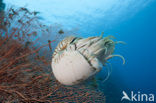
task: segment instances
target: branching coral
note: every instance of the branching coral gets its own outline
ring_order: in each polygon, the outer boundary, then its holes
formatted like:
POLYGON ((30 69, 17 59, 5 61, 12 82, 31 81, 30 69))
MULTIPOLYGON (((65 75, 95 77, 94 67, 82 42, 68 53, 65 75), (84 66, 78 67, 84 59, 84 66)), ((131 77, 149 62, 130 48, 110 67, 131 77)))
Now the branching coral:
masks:
POLYGON ((4 15, 1 19, 2 24, 0 28, 0 102, 5 103, 11 102, 19 103, 23 102, 27 103, 34 102, 55 103, 62 102, 73 102, 77 103, 86 102, 90 103, 94 102, 103 103, 105 100, 103 93, 99 92, 100 91, 93 90, 88 87, 81 85, 71 87, 67 87, 60 84, 55 80, 53 74, 51 74, 50 61, 51 60, 50 56, 42 55, 45 54, 50 54, 47 48, 44 52, 43 48, 46 47, 52 49, 51 44, 57 39, 47 41, 47 44, 40 46, 38 45, 40 42, 37 35, 44 35, 45 32, 48 31, 46 26, 43 25, 39 22, 35 12, 30 12, 25 8, 21 8, 16 10, 11 7, 4 15))

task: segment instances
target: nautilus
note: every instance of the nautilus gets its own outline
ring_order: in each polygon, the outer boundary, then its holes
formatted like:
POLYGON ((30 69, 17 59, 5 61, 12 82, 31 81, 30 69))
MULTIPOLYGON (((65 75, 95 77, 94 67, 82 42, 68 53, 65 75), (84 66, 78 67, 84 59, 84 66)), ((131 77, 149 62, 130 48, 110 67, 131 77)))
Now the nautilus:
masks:
POLYGON ((74 85, 86 80, 91 77, 92 77, 99 72, 100 72, 103 67, 107 62, 107 60, 115 56, 118 56, 122 58, 123 59, 123 63, 125 62, 123 57, 120 55, 113 55, 115 47, 115 44, 118 42, 114 42, 111 37, 104 37, 103 39, 103 33, 99 36, 93 37, 83 38, 72 36, 67 37, 62 40, 57 46, 52 56, 52 64, 51 62, 52 71, 55 77, 61 84, 66 85, 74 85))

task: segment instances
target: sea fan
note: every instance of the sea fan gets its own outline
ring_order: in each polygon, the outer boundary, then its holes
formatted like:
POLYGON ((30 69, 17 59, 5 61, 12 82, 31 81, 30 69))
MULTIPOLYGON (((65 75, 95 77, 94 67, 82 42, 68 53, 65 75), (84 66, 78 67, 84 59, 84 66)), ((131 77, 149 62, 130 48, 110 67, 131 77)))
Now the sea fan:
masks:
POLYGON ((50 45, 57 40, 61 36, 53 37, 53 40, 48 40, 46 45, 45 43, 43 46, 39 38, 50 32, 48 32, 49 28, 41 23, 38 19, 37 12, 31 12, 26 8, 18 8, 20 9, 9 8, 4 14, 1 18, 0 33, 0 102, 4 103, 13 102, 17 103, 26 102, 24 103, 37 102, 51 103, 60 102, 73 102, 78 103, 85 102, 92 103, 94 102, 103 103, 105 102, 105 98, 103 93, 99 91, 91 89, 89 86, 83 85, 69 86, 71 87, 61 85, 60 83, 56 81, 51 71, 50 62, 51 64, 51 54, 52 52, 48 50, 54 49, 50 45))

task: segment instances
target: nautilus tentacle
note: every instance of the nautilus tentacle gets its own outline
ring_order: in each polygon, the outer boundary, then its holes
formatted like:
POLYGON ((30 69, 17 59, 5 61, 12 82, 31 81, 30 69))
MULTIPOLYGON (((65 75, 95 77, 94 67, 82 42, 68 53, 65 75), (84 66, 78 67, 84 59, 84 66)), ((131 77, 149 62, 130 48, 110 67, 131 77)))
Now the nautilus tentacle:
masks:
POLYGON ((124 60, 123 57, 119 55, 113 55, 114 50, 116 42, 114 42, 111 38, 113 37, 111 36, 103 38, 103 32, 101 36, 85 38, 80 38, 72 36, 68 37, 67 37, 59 43, 54 52, 52 58, 52 70, 54 74, 54 75, 59 82, 65 85, 72 85, 80 83, 80 82, 85 80, 94 75, 100 71, 107 61, 109 59, 115 56, 118 56, 122 58, 124 62, 124 60))
POLYGON ((123 60, 123 64, 125 64, 125 60, 123 56, 119 55, 115 54, 117 55, 110 55, 105 58, 107 60, 114 57, 119 57, 123 60))

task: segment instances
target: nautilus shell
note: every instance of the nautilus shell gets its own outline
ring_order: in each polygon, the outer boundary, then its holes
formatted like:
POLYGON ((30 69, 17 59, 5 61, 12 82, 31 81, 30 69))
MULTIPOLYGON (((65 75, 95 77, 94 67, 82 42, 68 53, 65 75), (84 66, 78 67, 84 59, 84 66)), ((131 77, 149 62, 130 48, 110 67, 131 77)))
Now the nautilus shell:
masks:
POLYGON ((105 37, 104 39, 102 34, 101 36, 85 38, 81 38, 72 36, 67 37, 59 43, 54 52, 52 56, 52 62, 51 64, 53 73, 55 77, 61 84, 68 85, 74 85, 79 83, 93 76, 101 70, 102 68, 106 63, 108 59, 114 57, 114 56, 118 56, 123 57, 119 55, 112 55, 114 51, 115 46, 115 42, 109 37, 105 37))

